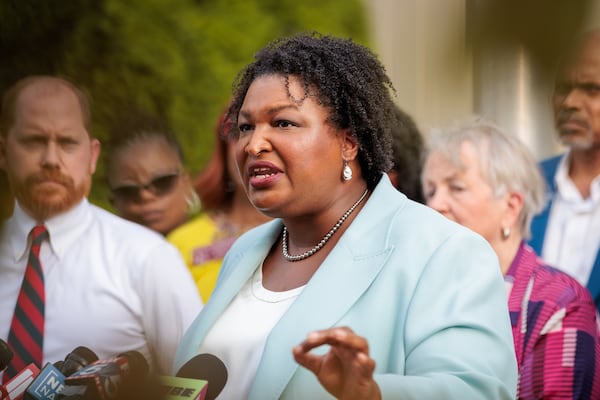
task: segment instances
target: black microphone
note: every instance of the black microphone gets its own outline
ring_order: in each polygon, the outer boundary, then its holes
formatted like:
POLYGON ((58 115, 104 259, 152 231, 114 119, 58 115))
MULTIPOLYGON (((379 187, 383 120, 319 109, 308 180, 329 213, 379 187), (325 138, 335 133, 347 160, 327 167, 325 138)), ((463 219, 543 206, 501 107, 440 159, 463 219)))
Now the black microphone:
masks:
POLYGON ((4 370, 8 365, 12 359, 13 357, 13 353, 11 349, 7 343, 4 340, 0 339, 0 371, 4 370))
POLYGON ((208 386, 205 400, 215 400, 227 382, 228 374, 225 364, 217 357, 211 354, 206 353, 195 356, 185 363, 177 372, 176 377, 183 378, 189 378, 199 380, 204 380, 208 382, 208 386))
POLYGON ((86 347, 81 346, 76 348, 65 357, 64 361, 55 362, 55 364, 47 363, 37 376, 27 388, 23 396, 23 400, 40 400, 55 399, 64 388, 65 378, 93 362, 98 360, 97 355, 91 350, 86 347))
POLYGON ((82 368, 65 379, 65 386, 56 399, 87 399, 101 400, 123 398, 127 398, 126 393, 134 393, 147 376, 149 368, 147 362, 142 354, 136 351, 128 351, 110 359, 96 361, 82 368))
MULTIPOLYGON (((4 370, 8 365, 12 359, 13 353, 11 349, 8 345, 4 340, 0 339, 0 372, 4 370)), ((0 385, 0 400, 9 398, 8 390, 2 385, 0 385)))
POLYGON ((79 346, 70 353, 65 357, 64 361, 55 363, 55 365, 65 377, 69 376, 90 364, 94 362, 99 360, 98 356, 93 351, 88 348, 84 346, 79 346))
MULTIPOLYGON (((4 340, 0 339, 0 372, 4 370, 8 365, 13 357, 13 353, 9 346, 4 340)), ((0 385, 0 399, 8 398, 8 392, 4 386, 0 385)))

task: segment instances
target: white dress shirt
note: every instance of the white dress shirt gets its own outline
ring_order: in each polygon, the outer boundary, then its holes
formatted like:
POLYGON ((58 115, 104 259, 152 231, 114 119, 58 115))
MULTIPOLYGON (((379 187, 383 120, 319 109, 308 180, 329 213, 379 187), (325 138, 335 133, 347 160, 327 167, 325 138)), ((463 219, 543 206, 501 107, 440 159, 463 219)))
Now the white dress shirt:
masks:
MULTIPOLYGON (((77 346, 86 346, 96 353, 101 360, 131 350, 140 351, 158 373, 168 373, 181 336, 203 306, 192 278, 177 250, 156 233, 139 225, 127 221, 89 203, 85 200, 67 212, 44 221, 50 236, 41 246, 40 258, 44 272, 46 299, 43 363, 60 361, 77 346)), ((30 243, 27 235, 37 223, 16 204, 13 214, 0 229, 0 338, 7 339, 16 302, 25 271, 30 243)))
POLYGON ((290 290, 279 292, 274 292, 262 287, 262 266, 256 270, 253 276, 237 295, 209 332, 199 348, 199 354, 208 353, 217 356, 225 365, 228 373, 225 386, 216 399, 221 400, 230 400, 247 399, 254 377, 262 356, 266 340, 273 327, 303 290, 305 285, 290 290))
POLYGON ((546 262, 568 273, 586 287, 600 243, 600 176, 596 177, 591 184, 590 196, 584 199, 568 175, 568 165, 569 155, 565 155, 560 161, 555 177, 557 192, 554 198, 545 235, 542 257, 546 262))

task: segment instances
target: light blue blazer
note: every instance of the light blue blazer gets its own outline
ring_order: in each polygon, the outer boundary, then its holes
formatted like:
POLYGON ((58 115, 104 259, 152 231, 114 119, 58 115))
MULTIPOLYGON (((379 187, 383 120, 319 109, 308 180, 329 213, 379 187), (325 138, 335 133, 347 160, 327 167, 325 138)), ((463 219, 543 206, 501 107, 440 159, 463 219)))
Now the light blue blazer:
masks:
MULTIPOLYGON (((396 190, 384 175, 368 201, 299 296, 269 334, 250 394, 249 399, 328 399, 332 398, 321 386, 314 375, 294 361, 291 348, 304 340, 308 332, 336 326, 347 326, 368 339, 371 357, 376 361, 375 377, 384 399, 514 399, 516 393, 517 371, 503 279, 495 253, 484 239, 426 207, 410 200, 396 190)), ((282 221, 275 220, 252 230, 238 239, 225 258, 215 292, 182 339, 174 364, 174 374, 187 361, 197 354, 199 345, 213 324, 263 260, 282 230, 282 221)), ((313 351, 324 354, 328 349, 323 346, 313 351)))

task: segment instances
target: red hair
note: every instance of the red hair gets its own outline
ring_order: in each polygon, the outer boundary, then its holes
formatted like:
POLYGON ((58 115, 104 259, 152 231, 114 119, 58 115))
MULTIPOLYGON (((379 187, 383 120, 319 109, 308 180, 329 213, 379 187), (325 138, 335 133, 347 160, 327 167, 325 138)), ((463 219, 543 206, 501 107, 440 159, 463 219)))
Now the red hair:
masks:
POLYGON ((228 139, 226 134, 232 121, 226 119, 226 112, 223 112, 218 120, 215 131, 215 138, 214 149, 211 157, 201 173, 194 179, 194 187, 200 198, 203 210, 208 211, 213 210, 226 209, 230 207, 233 197, 233 192, 231 189, 232 181, 227 168, 227 153, 228 139))

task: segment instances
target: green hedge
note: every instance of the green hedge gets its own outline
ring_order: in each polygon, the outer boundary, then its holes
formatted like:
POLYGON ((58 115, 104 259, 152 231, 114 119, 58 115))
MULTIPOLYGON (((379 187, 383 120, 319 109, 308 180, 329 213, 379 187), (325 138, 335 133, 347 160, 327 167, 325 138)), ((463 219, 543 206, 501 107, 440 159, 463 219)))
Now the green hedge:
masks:
MULTIPOLYGON (((0 2, 0 44, 3 50, 3 62, 0 66, 0 82, 2 91, 17 79, 30 74, 51 73, 71 78, 87 90, 93 101, 93 134, 104 141, 109 137, 112 124, 127 110, 139 110, 165 117, 186 151, 187 167, 194 173, 201 170, 211 150, 216 119, 229 99, 232 81, 239 69, 251 60, 255 52, 274 38, 304 31, 312 31, 352 38, 368 46, 366 9, 360 0, 86 0, 73 1, 27 0, 7 0, 0 2)), ((103 175, 103 168, 100 164, 90 198, 95 203, 109 209, 103 175)))

